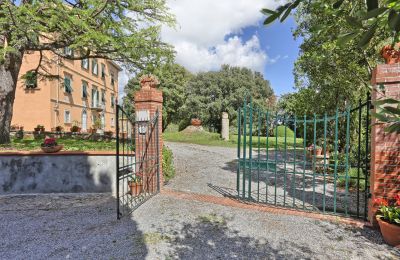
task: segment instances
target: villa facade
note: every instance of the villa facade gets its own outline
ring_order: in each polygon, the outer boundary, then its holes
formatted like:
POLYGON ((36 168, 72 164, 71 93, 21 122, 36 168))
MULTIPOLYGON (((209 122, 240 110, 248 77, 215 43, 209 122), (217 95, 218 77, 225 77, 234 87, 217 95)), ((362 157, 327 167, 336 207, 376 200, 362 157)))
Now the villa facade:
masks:
MULTIPOLYGON (((24 55, 17 85, 13 114, 12 125, 23 126, 25 131, 32 131, 38 125, 43 125, 47 131, 53 130, 57 127, 61 127, 68 132, 72 126, 76 125, 80 127, 82 132, 88 132, 92 128, 115 132, 116 120, 115 102, 118 95, 118 74, 122 69, 112 61, 101 59, 72 60, 61 58, 49 52, 42 55, 42 65, 48 74, 59 76, 55 78, 48 78, 32 76, 23 77, 39 65, 40 56, 39 52, 31 52, 24 55)), ((73 56, 73 51, 65 47, 64 53, 73 56)))

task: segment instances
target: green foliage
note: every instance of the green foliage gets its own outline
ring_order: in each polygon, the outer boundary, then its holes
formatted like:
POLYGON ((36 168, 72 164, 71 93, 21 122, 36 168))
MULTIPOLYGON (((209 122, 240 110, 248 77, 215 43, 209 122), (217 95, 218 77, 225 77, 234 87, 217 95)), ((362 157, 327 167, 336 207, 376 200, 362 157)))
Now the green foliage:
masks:
POLYGON ((163 145, 162 156, 163 156, 162 167, 164 179, 164 181, 168 181, 174 177, 175 175, 175 170, 173 162, 173 154, 171 150, 168 147, 164 146, 163 145))
POLYGON ((18 5, 11 1, 2 1, 0 11, 0 22, 1 34, 6 40, 7 44, 0 44, 0 57, 5 57, 9 54, 22 51, 35 51, 48 50, 62 57, 78 59, 90 57, 101 57, 129 63, 132 69, 142 68, 144 64, 151 65, 157 64, 166 57, 170 57, 172 53, 170 46, 160 41, 159 33, 161 24, 174 25, 174 17, 169 14, 164 0, 157 0, 137 1, 133 0, 99 1, 88 0, 78 1, 53 0, 49 1, 21 1, 18 5), (62 52, 64 47, 71 47, 74 51, 73 58, 62 52), (143 22, 149 26, 142 26, 143 22))
MULTIPOLYGON (((348 185, 349 189, 357 189, 358 187, 358 169, 356 168, 350 168, 348 172, 348 185)), ((360 173, 359 188, 360 191, 364 191, 366 186, 365 174, 364 173, 363 169, 360 169, 360 173)), ((340 173, 337 180, 337 186, 343 188, 347 187, 346 186, 346 177, 345 173, 340 173)))
MULTIPOLYGON (((282 125, 277 127, 277 136, 280 137, 285 137, 285 128, 286 130, 286 137, 289 138, 293 138, 294 136, 294 134, 293 129, 292 131, 289 127, 282 125)), ((276 129, 274 129, 274 133, 276 133, 276 129)))
POLYGON ((188 81, 193 77, 192 74, 183 67, 177 64, 165 64, 155 69, 146 69, 140 71, 135 78, 130 79, 128 83, 125 87, 126 96, 124 100, 124 105, 125 111, 129 114, 134 114, 134 109, 132 101, 134 101, 134 95, 140 88, 139 78, 144 74, 150 74, 156 75, 160 82, 159 88, 163 91, 163 131, 172 123, 179 123, 182 113, 181 109, 184 103, 185 97, 185 87, 188 81))
POLYGON ((389 124, 389 126, 385 128, 385 132, 386 131, 390 133, 395 132, 400 133, 400 100, 390 99, 383 99, 375 102, 374 105, 378 106, 379 108, 377 112, 373 114, 377 119, 379 122, 389 124))
POLYGON ((250 69, 237 67, 232 67, 228 65, 223 65, 219 71, 214 71, 197 74, 193 79, 188 82, 186 93, 186 99, 182 111, 182 119, 186 122, 192 118, 200 118, 204 126, 217 129, 219 131, 221 127, 221 122, 222 112, 227 112, 231 123, 236 121, 238 107, 243 107, 243 102, 245 98, 253 97, 253 101, 254 107, 265 110, 269 107, 273 106, 275 102, 275 98, 269 82, 263 78, 261 73, 251 71, 250 69))

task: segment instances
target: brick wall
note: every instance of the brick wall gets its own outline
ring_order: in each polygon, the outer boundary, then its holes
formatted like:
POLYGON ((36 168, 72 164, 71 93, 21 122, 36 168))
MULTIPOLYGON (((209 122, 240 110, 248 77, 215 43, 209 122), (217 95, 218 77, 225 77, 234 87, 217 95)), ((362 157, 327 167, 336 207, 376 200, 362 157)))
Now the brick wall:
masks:
MULTIPOLYGON (((162 91, 152 88, 147 87, 142 84, 141 89, 136 93, 134 97, 135 107, 135 112, 142 111, 149 111, 150 119, 153 119, 158 109, 159 112, 157 128, 158 126, 158 139, 159 157, 158 157, 160 173, 160 188, 162 188, 163 181, 162 166, 162 149, 163 145, 162 130, 162 104, 163 100, 162 91)), ((156 135, 153 134, 151 139, 138 135, 136 135, 136 156, 143 156, 145 153, 147 158, 155 158, 157 153, 157 148, 155 140, 156 135)), ((151 169, 149 175, 156 174, 155 169, 151 167, 157 161, 152 159, 151 159, 144 162, 144 164, 138 166, 144 169, 151 169)), ((156 183, 153 178, 148 185, 150 185, 149 189, 152 190, 156 188, 156 183)), ((146 186, 147 180, 144 180, 146 186)))
MULTIPOLYGON (((394 133, 391 134, 384 132, 385 125, 376 125, 377 121, 375 118, 372 118, 371 149, 371 198, 370 203, 369 218, 372 223, 376 224, 375 216, 377 209, 377 205, 374 205, 373 201, 377 198, 387 198, 391 199, 396 194, 400 192, 400 134, 394 133)), ((374 89, 372 96, 372 101, 378 100, 384 97, 389 98, 400 99, 400 64, 383 64, 377 66, 373 72, 372 79, 372 85, 376 87, 382 84, 385 86, 385 91, 383 94, 381 91, 374 89)), ((376 107, 374 107, 374 112, 376 112, 376 107)))

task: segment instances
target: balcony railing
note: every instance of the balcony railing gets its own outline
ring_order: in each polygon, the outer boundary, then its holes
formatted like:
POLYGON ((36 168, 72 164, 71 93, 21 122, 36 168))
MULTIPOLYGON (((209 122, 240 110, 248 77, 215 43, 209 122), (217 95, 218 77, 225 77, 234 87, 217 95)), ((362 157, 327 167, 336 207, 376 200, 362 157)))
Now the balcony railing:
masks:
POLYGON ((101 111, 105 110, 105 104, 96 104, 92 105, 91 109, 95 110, 96 111, 101 111))

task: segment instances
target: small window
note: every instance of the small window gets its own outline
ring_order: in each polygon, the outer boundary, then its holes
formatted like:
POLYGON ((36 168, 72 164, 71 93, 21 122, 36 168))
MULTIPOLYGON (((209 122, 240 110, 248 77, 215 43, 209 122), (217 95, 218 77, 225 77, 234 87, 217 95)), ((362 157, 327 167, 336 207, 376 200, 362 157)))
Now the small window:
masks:
POLYGON ((72 80, 69 76, 65 76, 64 81, 64 91, 69 94, 71 94, 73 90, 72 87, 72 80))
POLYGON ((66 110, 65 109, 64 116, 64 123, 67 124, 71 123, 71 116, 70 111, 66 110))
POLYGON ((37 87, 37 73, 34 71, 28 71, 23 77, 25 81, 25 87, 28 89, 33 89, 37 87))
POLYGON ((74 56, 73 49, 69 47, 65 47, 64 50, 64 55, 67 56, 72 57, 74 56))
POLYGON ((111 85, 114 86, 115 84, 115 78, 114 73, 110 73, 111 77, 111 85))
POLYGON ((111 119, 111 127, 114 127, 115 126, 115 122, 113 116, 111 119))
POLYGON ((90 69, 89 68, 89 59, 85 58, 87 59, 82 59, 81 62, 81 67, 86 70, 90 69))
POLYGON ((88 93, 87 89, 88 83, 86 81, 82 81, 82 98, 87 99, 88 97, 88 93))
POLYGON ((110 103, 111 103, 111 107, 114 108, 115 106, 115 98, 114 94, 111 94, 110 103))
POLYGON ((105 71, 105 66, 102 62, 101 67, 101 76, 104 80, 106 76, 105 71))
POLYGON ((94 75, 98 75, 98 64, 96 59, 93 59, 92 62, 92 72, 94 75))

